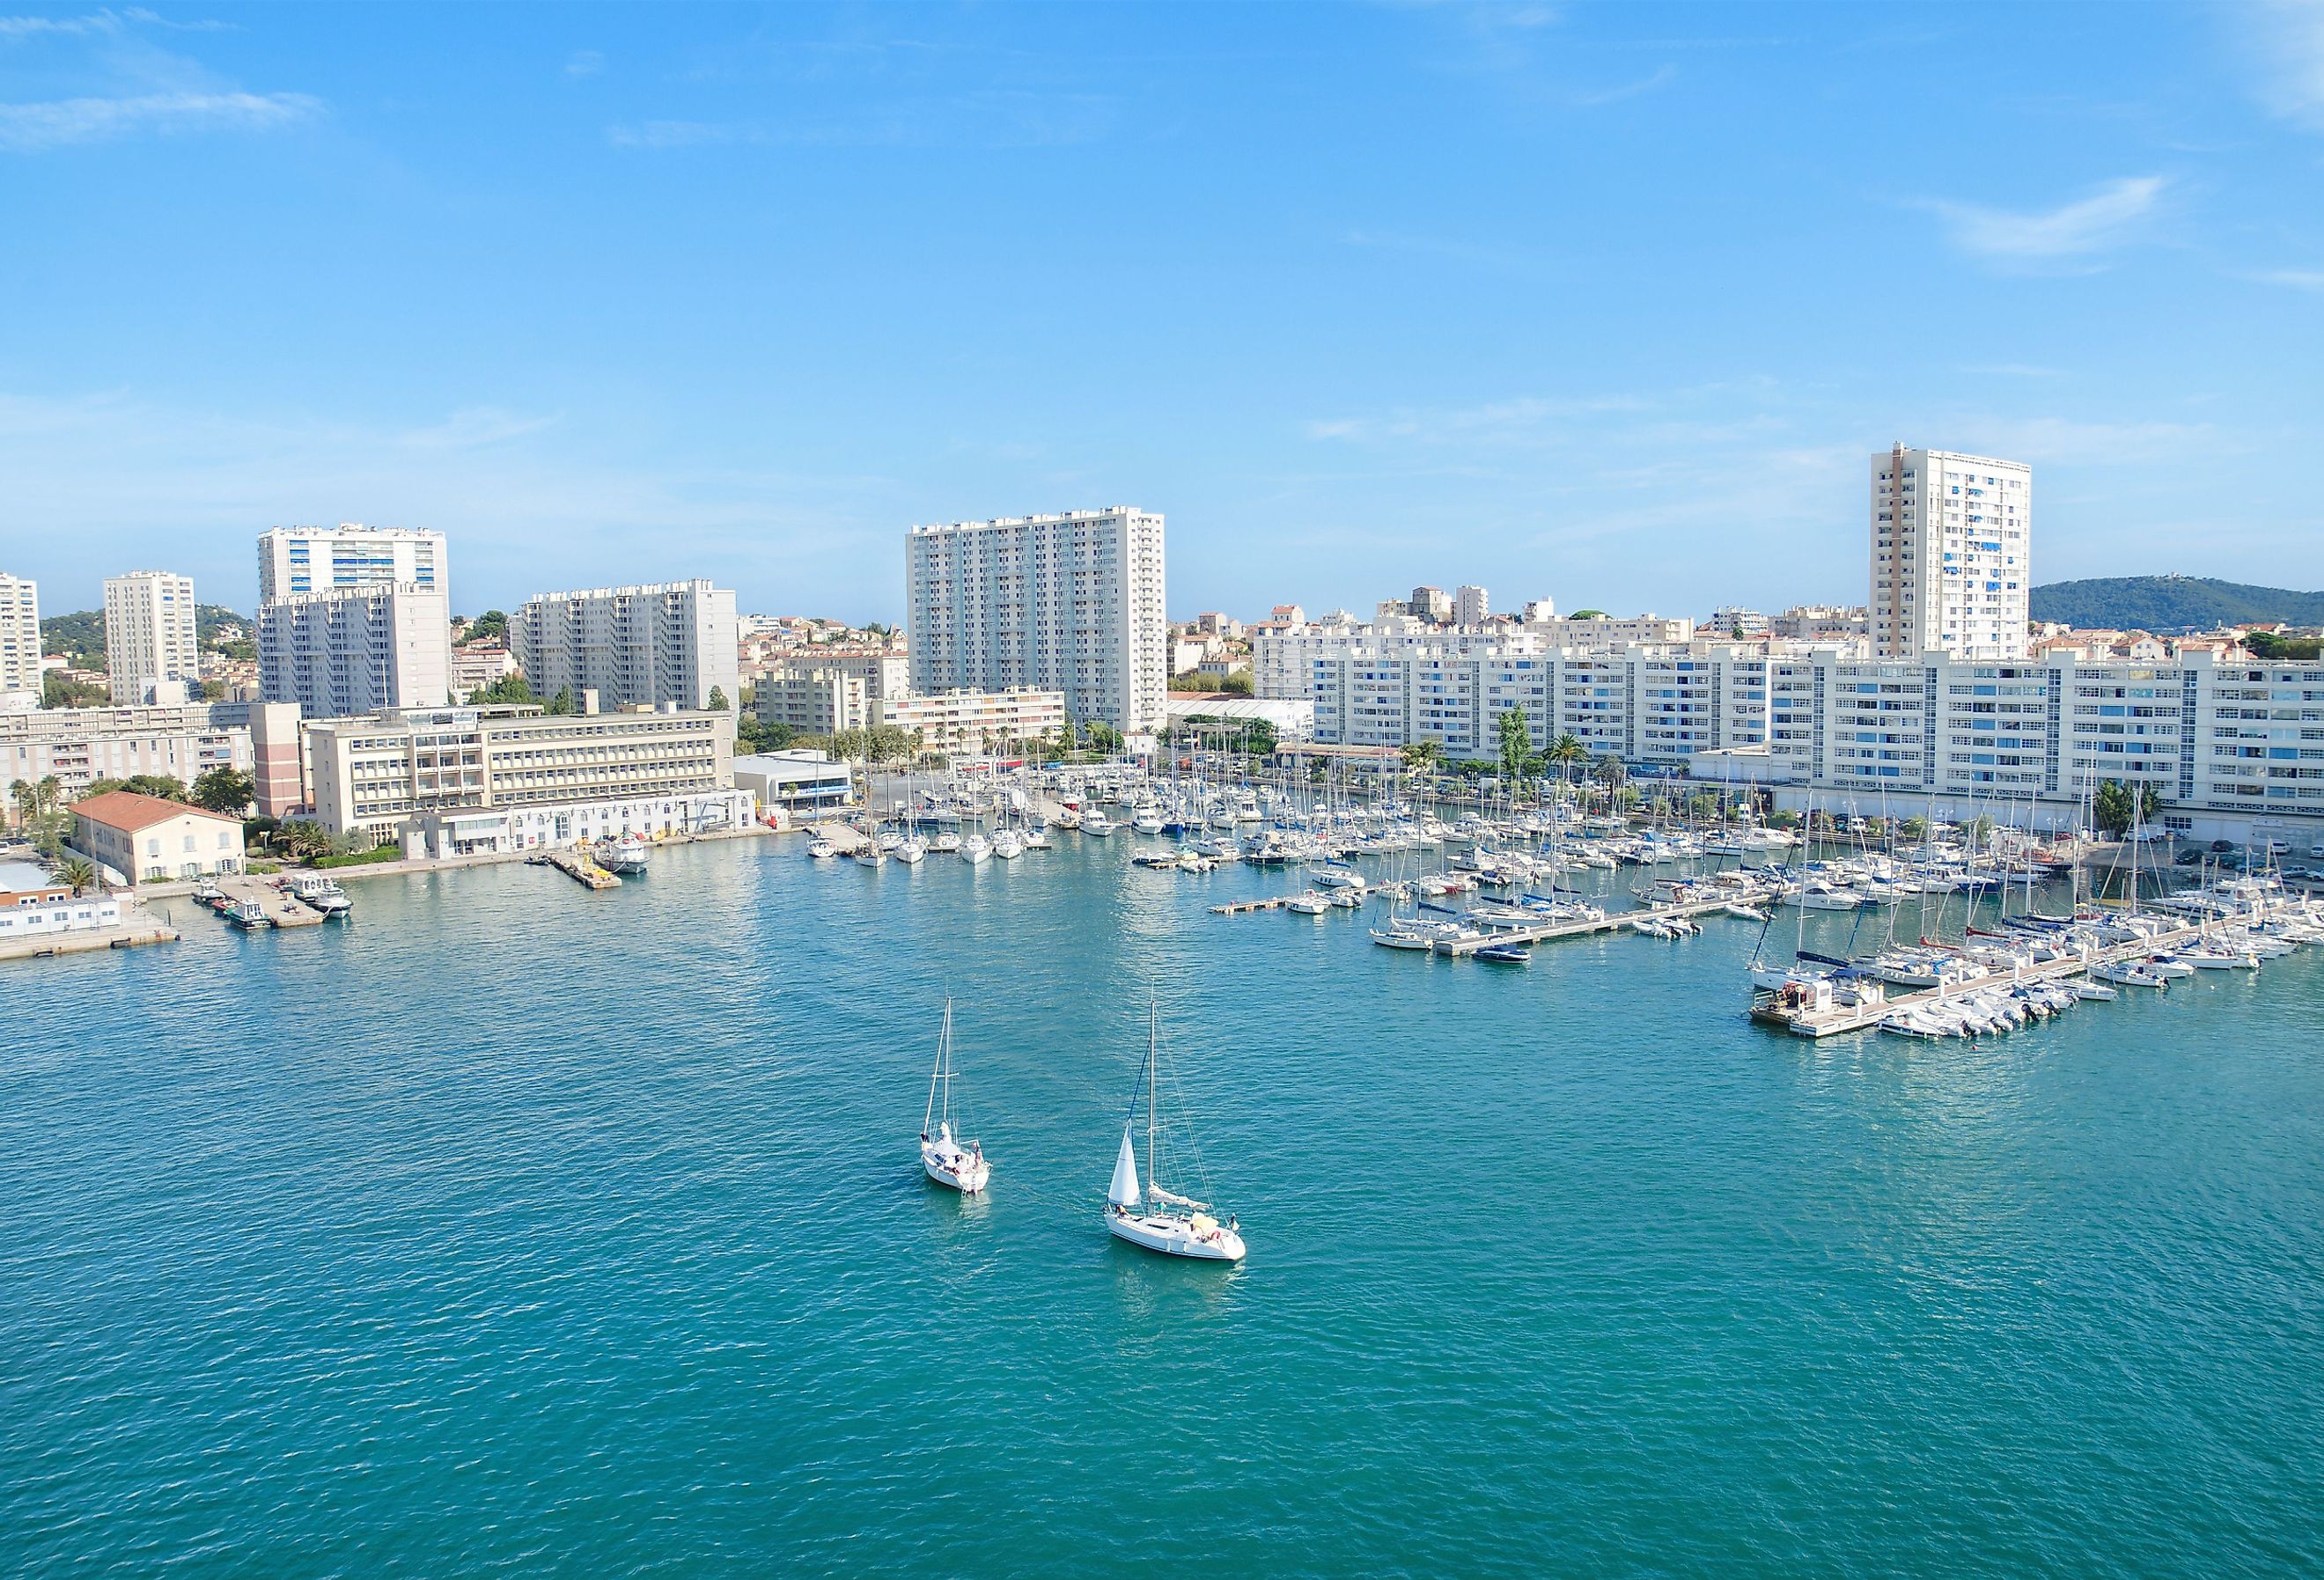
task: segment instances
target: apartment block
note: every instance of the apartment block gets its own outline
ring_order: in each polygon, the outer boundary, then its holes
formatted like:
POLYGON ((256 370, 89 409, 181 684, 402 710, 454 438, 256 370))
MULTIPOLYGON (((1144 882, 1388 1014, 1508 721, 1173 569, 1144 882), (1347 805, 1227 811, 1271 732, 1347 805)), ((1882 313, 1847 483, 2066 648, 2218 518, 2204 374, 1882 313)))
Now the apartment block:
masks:
POLYGON ((607 711, 641 706, 708 709, 715 691, 731 710, 740 706, 741 680, 735 594, 698 577, 693 580, 543 595, 528 600, 511 616, 511 645, 537 697, 551 698, 568 688, 576 695, 594 688, 607 711))
POLYGON ((184 701, 183 685, 199 679, 194 585, 190 577, 161 571, 137 571, 105 579, 104 605, 111 698, 116 706, 184 701))
POLYGON ((0 572, 0 709, 36 706, 42 690, 41 626, 36 583, 0 572))
POLYGON ((960 691, 917 694, 876 704, 879 723, 916 731, 926 750, 980 753, 1021 748, 1063 729, 1069 711, 1064 692, 1019 688, 988 693, 960 691))
POLYGON ((1876 658, 1912 660, 1932 653, 1957 660, 2010 661, 2027 657, 2027 624, 2031 581, 2031 470, 2021 463, 1898 445, 1870 457, 1871 633, 1876 658))
POLYGON ((1059 692, 1076 719, 1106 722, 1126 731, 1158 728, 1165 718, 1169 632, 1165 608, 1165 518, 1128 505, 1100 510, 911 527, 906 546, 911 690, 921 694, 957 690, 983 694, 1025 689, 1059 692))
POLYGON ((265 702, 298 704, 307 719, 353 716, 382 707, 440 707, 448 701, 450 659, 447 597, 443 591, 410 584, 375 584, 270 598, 262 604, 257 621, 261 694, 265 702))
POLYGON ((445 534, 437 531, 373 528, 358 523, 342 523, 333 527, 277 527, 262 533, 257 541, 260 602, 295 595, 405 584, 448 596, 449 581, 445 534))
POLYGON ((864 728, 874 722, 872 698, 862 674, 846 668, 785 665, 767 673, 755 685, 754 713, 762 725, 782 725, 801 735, 823 736, 864 728))
POLYGON ((249 724, 252 704, 187 704, 67 709, 28 709, 0 713, 0 784, 55 777, 69 799, 97 780, 166 774, 190 787, 204 771, 222 767, 248 772, 255 765, 249 724))

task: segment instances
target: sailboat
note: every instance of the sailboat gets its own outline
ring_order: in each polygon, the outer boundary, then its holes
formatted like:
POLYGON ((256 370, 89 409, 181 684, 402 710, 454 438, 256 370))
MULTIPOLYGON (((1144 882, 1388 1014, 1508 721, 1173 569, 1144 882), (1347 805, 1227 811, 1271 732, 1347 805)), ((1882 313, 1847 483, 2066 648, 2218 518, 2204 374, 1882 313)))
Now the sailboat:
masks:
POLYGON ((1157 1129, 1157 1071, 1159 1009, 1149 1007, 1149 1048, 1132 1096, 1107 1198, 1106 1224, 1114 1236, 1156 1252, 1195 1259, 1240 1261, 1246 1247, 1232 1215, 1223 1224, 1211 1215, 1209 1205, 1169 1191, 1156 1181, 1154 1163, 1157 1129), (1145 1184, 1141 1188, 1139 1163, 1133 1141, 1140 1086, 1146 1097, 1145 1184))
POLYGON ((982 1191, 989 1179, 991 1166, 982 1152, 981 1142, 972 1141, 964 1148, 956 1138, 954 1126, 951 1000, 947 997, 927 1109, 920 1135, 920 1152, 925 1170, 930 1179, 969 1195, 982 1191))

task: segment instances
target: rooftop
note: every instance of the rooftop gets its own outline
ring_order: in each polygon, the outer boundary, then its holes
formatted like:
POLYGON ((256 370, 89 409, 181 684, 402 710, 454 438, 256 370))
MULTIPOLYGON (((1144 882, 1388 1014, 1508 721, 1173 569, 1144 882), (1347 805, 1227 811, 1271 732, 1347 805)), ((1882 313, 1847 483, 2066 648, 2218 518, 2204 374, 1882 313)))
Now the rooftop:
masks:
POLYGON ((239 826, 242 819, 229 815, 213 812, 187 803, 122 790, 113 790, 74 801, 70 808, 78 817, 124 832, 134 832, 182 816, 189 815, 239 826))

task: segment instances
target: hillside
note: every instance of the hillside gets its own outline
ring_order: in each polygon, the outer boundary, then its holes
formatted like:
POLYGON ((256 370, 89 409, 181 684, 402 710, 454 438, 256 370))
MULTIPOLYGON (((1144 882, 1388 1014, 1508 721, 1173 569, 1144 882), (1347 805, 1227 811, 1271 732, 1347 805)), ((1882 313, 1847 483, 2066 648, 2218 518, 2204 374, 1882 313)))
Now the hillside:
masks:
MULTIPOLYGON (((43 617, 41 622, 43 652, 69 656, 76 668, 101 670, 107 667, 104 611, 86 610, 43 617)), ((248 645, 247 633, 252 623, 251 617, 220 605, 197 604, 197 641, 204 648, 219 647, 232 655, 254 657, 254 647, 246 655, 238 650, 248 645), (239 626, 245 633, 244 642, 223 646, 216 639, 220 626, 239 626)))
POLYGON ((2080 627, 2141 629, 2160 634, 2200 631, 2240 622, 2283 622, 2297 625, 2324 624, 2324 592, 2303 592, 2205 578, 2163 576, 2084 579, 2034 587, 2030 593, 2030 614, 2034 620, 2060 622, 2080 627))

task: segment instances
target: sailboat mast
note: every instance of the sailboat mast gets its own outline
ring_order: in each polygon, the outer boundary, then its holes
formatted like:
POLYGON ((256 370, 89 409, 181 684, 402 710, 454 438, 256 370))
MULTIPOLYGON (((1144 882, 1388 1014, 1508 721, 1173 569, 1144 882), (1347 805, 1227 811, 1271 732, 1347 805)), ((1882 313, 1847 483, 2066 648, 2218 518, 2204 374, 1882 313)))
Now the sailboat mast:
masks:
POLYGON ((1146 1174, 1149 1187, 1155 1179, 1153 1160, 1156 1123, 1155 1066, 1158 1029, 1158 1005, 1149 1003, 1149 1047, 1147 1076, 1148 1115, 1146 1174))
MULTIPOLYGON (((938 1049, 932 1076, 927 1108, 924 1113, 923 1134, 927 1134, 934 1120, 938 1084, 945 1079, 950 1045, 951 1003, 948 998, 945 1002, 938 1049)), ((949 1117, 949 1086, 947 1081, 945 1086, 946 1117, 949 1117)))

